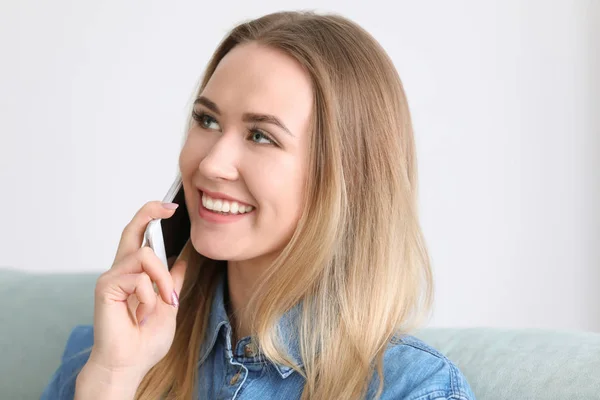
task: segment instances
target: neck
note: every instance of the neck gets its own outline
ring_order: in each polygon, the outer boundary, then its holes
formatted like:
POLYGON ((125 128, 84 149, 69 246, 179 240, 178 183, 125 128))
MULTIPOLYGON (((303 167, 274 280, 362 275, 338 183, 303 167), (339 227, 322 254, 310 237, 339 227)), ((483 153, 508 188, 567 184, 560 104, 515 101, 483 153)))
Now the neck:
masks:
POLYGON ((227 264, 227 291, 228 299, 226 308, 233 332, 233 340, 236 344, 238 340, 251 334, 250 321, 244 320, 244 315, 243 311, 247 304, 262 273, 268 265, 265 261, 259 262, 255 260, 248 260, 246 261, 229 261, 227 264))

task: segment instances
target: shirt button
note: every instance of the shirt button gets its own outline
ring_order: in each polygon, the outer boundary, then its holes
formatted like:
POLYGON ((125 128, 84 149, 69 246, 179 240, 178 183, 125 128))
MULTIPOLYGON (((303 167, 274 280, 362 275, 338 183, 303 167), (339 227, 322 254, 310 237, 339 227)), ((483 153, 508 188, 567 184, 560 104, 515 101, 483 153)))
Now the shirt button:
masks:
POLYGON ((244 346, 244 353, 245 357, 250 358, 255 357, 257 352, 257 349, 255 344, 253 343, 249 343, 244 346))
POLYGON ((230 383, 230 385, 234 385, 238 381, 241 374, 241 371, 239 371, 231 378, 230 383))

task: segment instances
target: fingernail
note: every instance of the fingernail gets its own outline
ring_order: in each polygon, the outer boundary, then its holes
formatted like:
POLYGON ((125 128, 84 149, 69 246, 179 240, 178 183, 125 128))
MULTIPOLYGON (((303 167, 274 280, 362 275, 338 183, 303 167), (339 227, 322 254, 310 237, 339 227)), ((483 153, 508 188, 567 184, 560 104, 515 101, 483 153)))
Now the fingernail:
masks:
POLYGON ((147 321, 147 315, 146 318, 145 316, 139 324, 141 326, 143 326, 147 321))
POLYGON ((175 203, 162 203, 162 206, 167 209, 172 210, 174 210, 178 208, 179 204, 175 203))
POLYGON ((171 297, 171 303, 173 307, 178 308, 179 306, 179 299, 177 293, 174 291, 173 290, 171 297))

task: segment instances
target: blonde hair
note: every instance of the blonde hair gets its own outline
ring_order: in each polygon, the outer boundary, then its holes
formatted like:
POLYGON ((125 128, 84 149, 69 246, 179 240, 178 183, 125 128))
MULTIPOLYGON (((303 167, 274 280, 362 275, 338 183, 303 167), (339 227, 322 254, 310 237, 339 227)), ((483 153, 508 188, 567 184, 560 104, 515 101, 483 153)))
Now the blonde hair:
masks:
MULTIPOLYGON (((387 346, 394 338, 418 328, 429 316, 433 298, 433 283, 429 260, 418 219, 417 202, 417 175, 414 140, 409 110, 401 81, 392 61, 374 38, 354 22, 337 15, 319 15, 311 11, 274 13, 237 25, 220 44, 207 66, 198 93, 202 91, 222 58, 236 45, 253 42, 278 49, 297 60, 312 77, 314 95, 313 126, 310 141, 311 156, 304 202, 304 212, 290 241, 262 278, 245 311, 261 351, 270 360, 291 367, 306 379, 301 399, 359 399, 364 397, 375 371, 380 375, 377 398, 383 391, 382 360, 387 346), (300 302, 302 307, 298 338, 303 365, 301 369, 284 350, 275 325, 284 314, 300 302)), ((197 365, 218 278, 224 266, 197 253, 189 242, 182 253, 190 262, 181 296, 175 338, 167 355, 148 372, 138 389, 135 399, 190 399, 196 395, 197 365)))

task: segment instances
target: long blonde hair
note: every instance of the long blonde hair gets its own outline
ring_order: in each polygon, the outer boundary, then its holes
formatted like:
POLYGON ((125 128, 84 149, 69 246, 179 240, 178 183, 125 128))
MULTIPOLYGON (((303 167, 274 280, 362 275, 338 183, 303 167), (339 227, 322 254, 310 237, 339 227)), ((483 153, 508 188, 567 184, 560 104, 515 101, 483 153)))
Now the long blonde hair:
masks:
MULTIPOLYGON (((429 259, 418 219, 417 202, 417 175, 414 140, 409 110, 401 81, 391 59, 374 38, 354 22, 335 14, 323 15, 305 11, 273 13, 238 25, 222 41, 208 64, 198 92, 202 91, 222 58, 236 45, 252 41, 281 50, 298 61, 312 77, 314 95, 313 126, 310 142, 311 155, 303 214, 290 241, 267 271, 248 304, 246 315, 252 323, 252 335, 268 359, 295 369, 306 380, 301 399, 363 399, 376 370, 380 377, 377 398, 383 390, 382 363, 386 347, 395 336, 409 333, 420 326, 429 316, 433 299, 433 283, 429 259), (284 313, 301 302, 302 308, 298 338, 303 366, 299 367, 285 351, 275 326, 284 313)), ((136 399, 190 399, 196 394, 197 366, 218 276, 224 265, 199 255, 188 242, 183 252, 190 262, 181 296, 175 337, 170 351, 145 377, 136 394, 136 399)))

